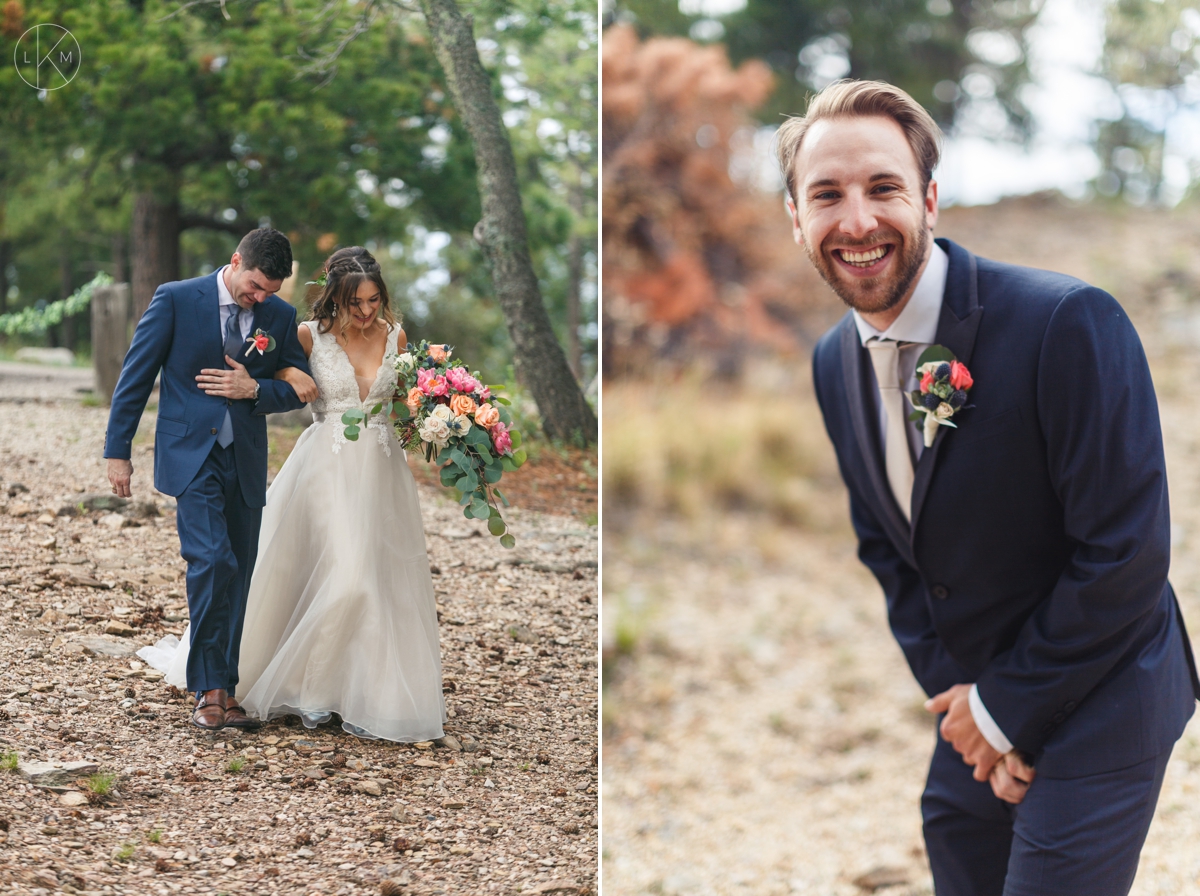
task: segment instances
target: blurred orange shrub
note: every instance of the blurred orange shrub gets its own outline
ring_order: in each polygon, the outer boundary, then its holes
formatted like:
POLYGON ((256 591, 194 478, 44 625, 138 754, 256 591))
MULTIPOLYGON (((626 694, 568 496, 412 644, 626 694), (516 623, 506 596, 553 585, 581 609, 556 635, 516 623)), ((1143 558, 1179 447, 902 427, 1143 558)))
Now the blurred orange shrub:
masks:
POLYGON ((749 351, 789 352, 807 348, 820 333, 840 308, 792 239, 782 197, 731 177, 732 143, 750 144, 757 126, 748 113, 769 96, 774 78, 765 64, 752 60, 733 70, 722 46, 700 46, 681 38, 639 40, 633 28, 619 24, 607 30, 603 43, 603 325, 605 377, 631 376, 653 363, 702 364, 715 373, 736 374, 749 351))

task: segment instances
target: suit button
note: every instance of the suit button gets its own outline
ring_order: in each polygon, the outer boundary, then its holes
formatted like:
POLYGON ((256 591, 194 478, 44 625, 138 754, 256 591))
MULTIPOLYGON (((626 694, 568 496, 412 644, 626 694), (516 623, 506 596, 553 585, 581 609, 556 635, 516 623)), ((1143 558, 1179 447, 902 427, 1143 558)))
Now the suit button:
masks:
POLYGON ((930 590, 930 592, 934 598, 941 600, 947 599, 949 595, 949 590, 944 585, 938 584, 934 584, 930 590))
POLYGON ((1077 707, 1077 703, 1073 701, 1068 701, 1063 707, 1063 711, 1066 713, 1071 713, 1077 707))
POLYGON ((211 428, 210 430, 210 434, 216 435, 219 431, 215 428, 211 428))
POLYGON ((1056 713, 1052 716, 1052 722, 1056 724, 1060 724, 1064 721, 1066 717, 1065 713, 1060 711, 1056 713))

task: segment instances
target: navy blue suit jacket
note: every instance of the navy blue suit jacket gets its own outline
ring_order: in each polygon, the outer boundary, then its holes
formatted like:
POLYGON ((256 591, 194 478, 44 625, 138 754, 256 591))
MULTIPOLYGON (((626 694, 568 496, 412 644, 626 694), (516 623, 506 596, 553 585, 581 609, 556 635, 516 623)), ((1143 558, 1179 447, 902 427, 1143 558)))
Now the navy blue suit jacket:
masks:
POLYGON ((228 408, 233 428, 236 467, 245 503, 252 508, 265 505, 267 466, 266 414, 298 409, 303 406, 290 384, 272 379, 279 368, 294 367, 309 373, 307 360, 296 335, 296 311, 274 294, 255 306, 251 334, 260 329, 274 337, 275 349, 264 353, 242 351, 236 358, 259 383, 259 399, 230 400, 205 394, 194 379, 203 368, 225 369, 217 280, 219 271, 207 276, 160 285, 137 326, 112 399, 104 454, 106 458, 129 458, 133 438, 156 377, 161 374, 155 441, 154 485, 160 492, 177 497, 189 485, 211 450, 228 408))
POLYGON ((915 471, 911 525, 902 515, 887 484, 871 365, 849 314, 818 342, 813 363, 815 388, 848 492, 861 557, 885 591, 890 625, 920 686, 931 696, 959 683, 976 682, 984 705, 1014 746, 1034 756, 1040 775, 1074 777, 1122 768, 1159 754, 1178 739, 1200 693, 1185 631, 1167 575, 1170 543, 1167 482, 1155 393, 1140 341, 1126 314, 1110 295, 1071 277, 987 261, 946 240, 937 241, 949 254, 949 271, 936 340, 969 367, 974 379, 970 403, 922 454, 915 471))

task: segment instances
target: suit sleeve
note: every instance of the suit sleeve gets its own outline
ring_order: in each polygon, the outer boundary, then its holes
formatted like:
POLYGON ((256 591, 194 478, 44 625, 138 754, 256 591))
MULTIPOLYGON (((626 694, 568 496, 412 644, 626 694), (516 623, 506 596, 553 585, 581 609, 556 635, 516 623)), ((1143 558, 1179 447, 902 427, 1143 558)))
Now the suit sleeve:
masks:
POLYGON ((132 342, 123 362, 122 369, 112 399, 104 450, 104 458, 130 459, 131 455, 131 444, 155 381, 168 355, 174 337, 174 303, 164 284, 157 289, 149 305, 136 326, 132 342))
MULTIPOLYGON (((254 407, 253 414, 257 416, 294 410, 304 407, 291 385, 281 380, 269 379, 258 379, 259 389, 259 397, 254 407)), ((276 369, 293 367, 311 375, 309 365, 296 334, 296 311, 289 306, 285 331, 282 337, 277 340, 279 351, 276 369)))
POLYGON ((1141 621, 1160 603, 1166 586, 1169 561, 1169 522, 1167 483, 1157 403, 1145 355, 1130 320, 1113 298, 1102 291, 1088 286, 1063 296, 1048 325, 1039 359, 1037 413, 1045 439, 1050 476, 1064 512, 1065 533, 1076 546, 1054 588, 1020 629, 1014 647, 993 659, 977 682, 979 696, 1000 728, 1018 748, 1036 755, 1063 714, 1082 701, 1127 654, 1139 633, 1141 621))
POLYGON ((854 484, 854 479, 848 475, 842 450, 828 425, 830 417, 821 383, 821 352, 814 353, 813 376, 819 402, 838 456, 839 467, 849 492, 851 521, 859 542, 858 556, 875 576, 884 591, 889 625, 916 679, 929 697, 968 680, 966 673, 945 649, 935 629, 928 609, 926 589, 918 573, 899 554, 867 501, 854 484))

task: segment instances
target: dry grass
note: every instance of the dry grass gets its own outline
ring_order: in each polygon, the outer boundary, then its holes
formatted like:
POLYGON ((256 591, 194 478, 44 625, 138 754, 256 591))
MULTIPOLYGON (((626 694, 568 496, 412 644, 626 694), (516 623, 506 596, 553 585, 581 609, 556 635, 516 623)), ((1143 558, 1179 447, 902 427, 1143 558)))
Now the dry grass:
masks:
POLYGON ((794 367, 763 366, 737 384, 706 381, 696 374, 664 375, 651 381, 619 381, 605 384, 604 461, 606 516, 619 527, 633 515, 660 514, 688 519, 733 512, 761 515, 782 525, 815 530, 837 525, 846 516, 836 464, 812 390, 806 362, 797 361, 794 367))

